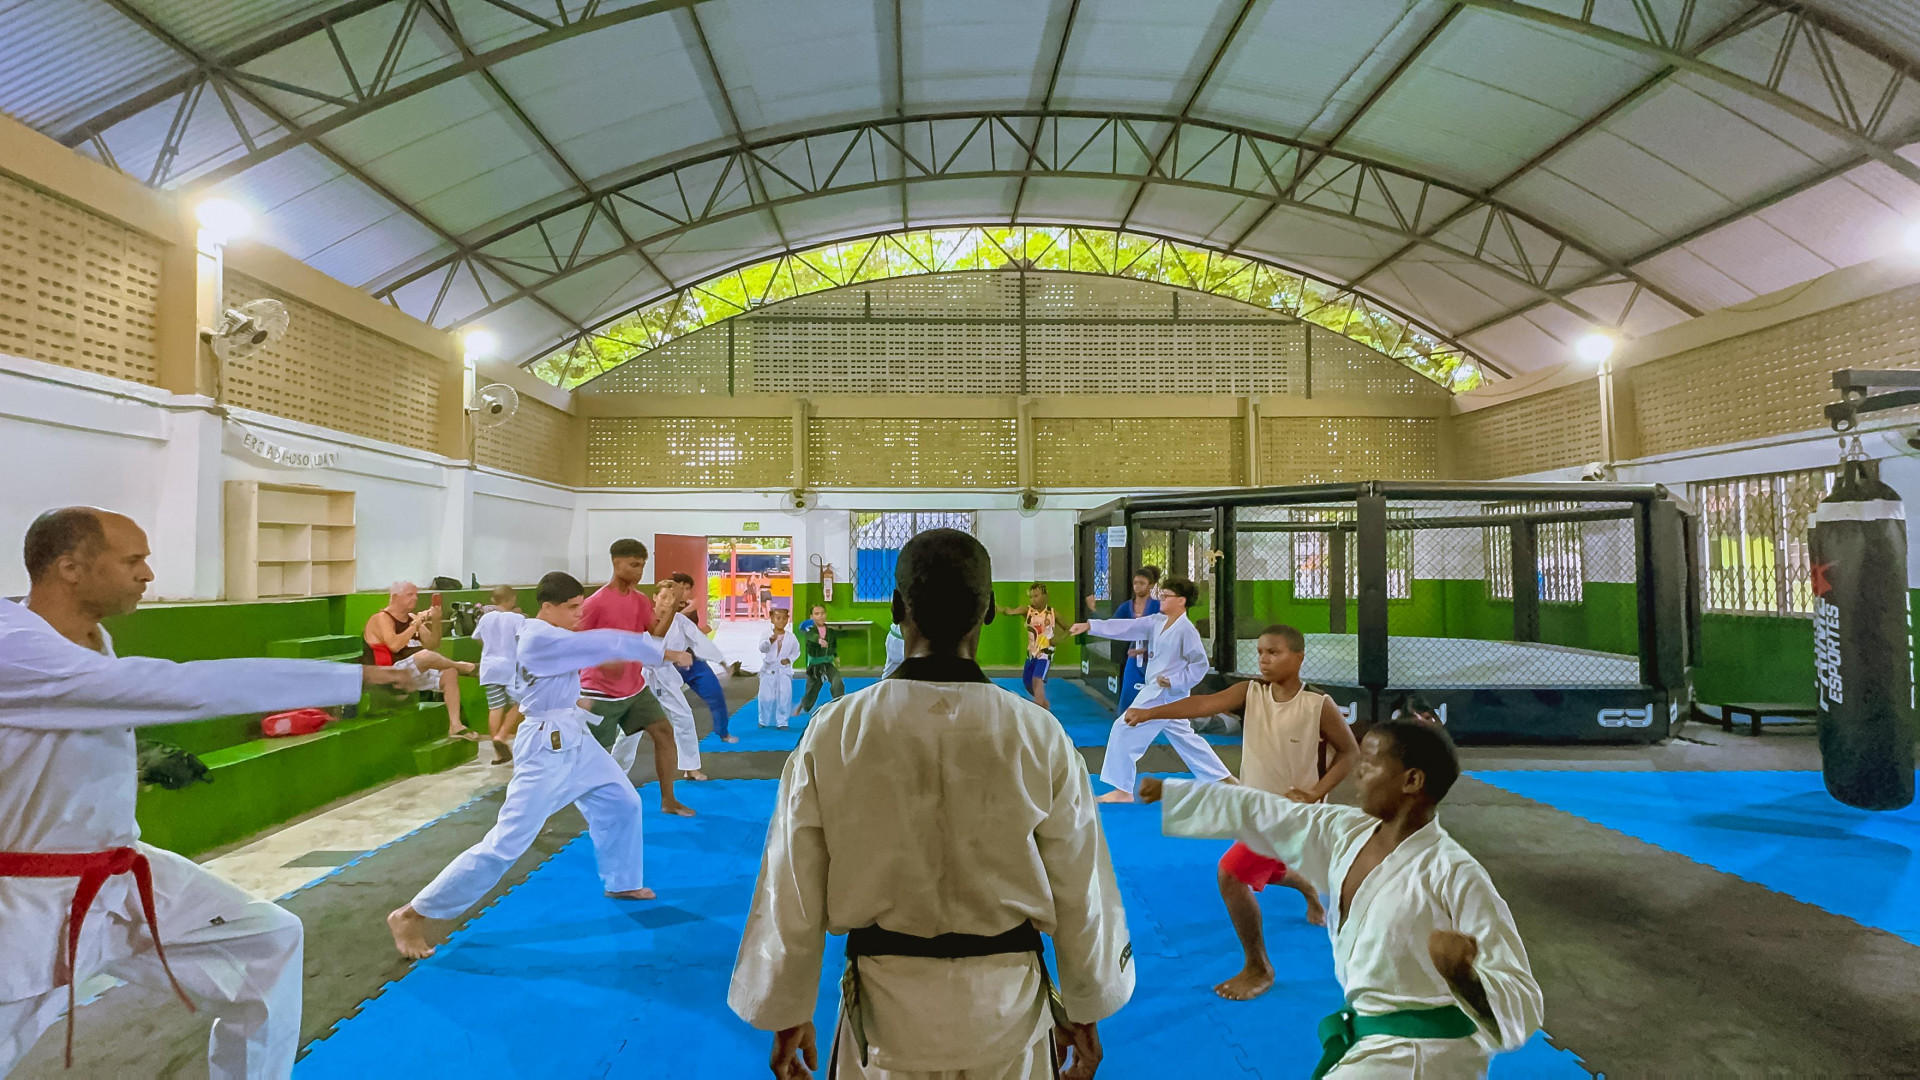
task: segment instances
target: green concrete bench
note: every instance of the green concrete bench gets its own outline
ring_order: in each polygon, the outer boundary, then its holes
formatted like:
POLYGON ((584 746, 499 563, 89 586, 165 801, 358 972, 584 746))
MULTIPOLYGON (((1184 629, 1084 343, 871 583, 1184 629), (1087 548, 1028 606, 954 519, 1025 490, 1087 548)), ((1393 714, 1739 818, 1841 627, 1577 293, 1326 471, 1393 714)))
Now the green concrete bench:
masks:
POLYGON ((363 640, 357 636, 344 634, 323 635, 275 640, 267 643, 267 656, 279 658, 318 659, 346 660, 361 657, 363 650, 363 640))
POLYGON ((189 855, 231 842, 286 821, 332 801, 399 776, 449 768, 476 756, 473 741, 445 739, 445 707, 436 701, 387 713, 336 721, 312 735, 269 738, 258 737, 258 718, 248 718, 256 737, 199 754, 212 782, 174 791, 143 785, 136 810, 144 840, 189 855))

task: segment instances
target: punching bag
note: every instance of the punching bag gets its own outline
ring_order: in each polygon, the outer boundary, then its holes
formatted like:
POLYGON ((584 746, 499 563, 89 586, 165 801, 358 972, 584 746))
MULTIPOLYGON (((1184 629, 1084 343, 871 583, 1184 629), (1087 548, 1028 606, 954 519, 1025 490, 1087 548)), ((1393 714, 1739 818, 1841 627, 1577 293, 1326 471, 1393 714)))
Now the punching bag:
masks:
POLYGON ((1843 459, 1832 492, 1814 511, 1810 533, 1819 740, 1826 788, 1839 802, 1867 810, 1892 810, 1907 806, 1914 799, 1913 701, 1906 531, 1903 508, 1896 492, 1880 481, 1875 462, 1843 459))

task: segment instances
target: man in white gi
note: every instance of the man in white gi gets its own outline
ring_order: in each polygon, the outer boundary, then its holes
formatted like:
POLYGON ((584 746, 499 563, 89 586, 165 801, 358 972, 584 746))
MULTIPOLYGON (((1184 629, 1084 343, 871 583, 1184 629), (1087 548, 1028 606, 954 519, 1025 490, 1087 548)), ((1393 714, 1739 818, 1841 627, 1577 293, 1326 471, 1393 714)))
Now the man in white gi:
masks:
POLYGON ((1062 727, 1046 711, 991 683, 974 660, 981 626, 993 616, 991 569, 985 549, 966 533, 942 528, 910 539, 898 561, 892 618, 902 626, 908 657, 890 679, 816 711, 784 770, 760 875, 733 975, 729 1005, 752 1026, 776 1032, 771 1065, 778 1080, 808 1077, 819 1062, 813 1019, 826 933, 847 933, 848 960, 829 1076, 971 1080, 1038 1080, 1056 1075, 1059 1057, 1071 1056, 1065 1077, 1091 1077, 1100 1057, 1096 1024, 1129 1000, 1133 986, 1132 955, 1120 897, 1085 766, 1062 727), (1052 936, 1059 972, 1057 992, 1040 955, 1042 933, 1052 936))
POLYGON ((102 510, 76 507, 46 512, 31 524, 23 546, 31 590, 24 605, 0 599, 0 1076, 5 1076, 63 1010, 68 1011, 67 1058, 71 1062, 74 985, 98 973, 180 993, 213 1014, 208 1063, 213 1078, 286 1077, 292 1069, 301 1021, 302 924, 273 903, 258 901, 178 855, 137 841, 135 727, 358 701, 363 685, 400 685, 406 673, 309 660, 239 659, 180 663, 141 657, 117 658, 100 619, 133 610, 151 580, 146 535, 128 518, 102 510))
MULTIPOLYGON (((691 706, 686 697, 687 680, 678 667, 669 664, 644 667, 646 685, 653 689, 673 728, 681 779, 704 782, 709 777, 701 771, 700 738, 691 706)), ((696 664, 715 662, 725 664, 725 658, 716 645, 684 611, 691 603, 693 583, 691 575, 676 573, 658 584, 655 594, 656 606, 672 600, 679 606, 665 637, 665 649, 692 655, 696 664)))
POLYGON ((483 897, 532 843, 545 821, 570 802, 585 816, 606 895, 621 899, 654 899, 654 892, 643 887, 641 801, 630 779, 587 728, 591 716, 581 704, 580 669, 615 661, 655 665, 687 656, 663 650, 663 639, 678 607, 670 600, 660 603, 649 634, 606 629, 576 631, 584 598, 584 587, 568 573, 546 574, 537 586, 538 614, 523 625, 517 641, 518 686, 523 717, 514 741, 515 768, 495 824, 482 839, 457 857, 409 902, 386 919, 398 952, 419 959, 435 952, 426 939, 428 920, 454 919, 483 897))
MULTIPOLYGON (((1130 705, 1136 711, 1184 699, 1207 674, 1211 666, 1197 629, 1187 615, 1188 606, 1198 597, 1197 587, 1186 578, 1171 575, 1160 584, 1160 613, 1137 619, 1095 620, 1074 625, 1068 632, 1121 641, 1146 643, 1147 656, 1143 686, 1130 705)), ((1101 802, 1132 802, 1137 761, 1158 735, 1164 735, 1191 771, 1202 781, 1229 780, 1230 774, 1210 744, 1184 719, 1143 719, 1124 709, 1112 726, 1100 778, 1114 789, 1100 796, 1101 802)))
POLYGON ((1346 1079, 1484 1076, 1492 1053, 1519 1048, 1543 1022, 1543 998, 1510 913, 1485 871, 1436 821, 1436 808, 1459 774, 1458 758, 1444 728, 1422 720, 1398 719, 1375 724, 1362 741, 1356 772, 1361 807, 1302 803, 1249 787, 1149 778, 1141 783, 1140 796, 1150 803, 1164 797, 1163 830, 1169 836, 1232 838, 1338 887, 1336 910, 1328 921, 1337 974, 1347 1004, 1319 1024, 1324 1054, 1314 1074, 1346 1079))

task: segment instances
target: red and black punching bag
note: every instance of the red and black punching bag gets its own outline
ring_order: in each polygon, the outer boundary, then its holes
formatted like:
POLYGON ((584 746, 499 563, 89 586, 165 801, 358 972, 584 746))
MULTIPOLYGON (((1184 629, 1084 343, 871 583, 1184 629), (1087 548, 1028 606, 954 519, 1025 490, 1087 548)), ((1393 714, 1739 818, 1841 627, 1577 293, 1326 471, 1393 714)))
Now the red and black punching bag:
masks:
POLYGON ((1843 459, 1832 492, 1814 511, 1810 533, 1819 740, 1826 788, 1839 802, 1867 810, 1895 810, 1914 801, 1914 713, 1906 533, 1903 506, 1896 492, 1879 479, 1876 462, 1843 459))

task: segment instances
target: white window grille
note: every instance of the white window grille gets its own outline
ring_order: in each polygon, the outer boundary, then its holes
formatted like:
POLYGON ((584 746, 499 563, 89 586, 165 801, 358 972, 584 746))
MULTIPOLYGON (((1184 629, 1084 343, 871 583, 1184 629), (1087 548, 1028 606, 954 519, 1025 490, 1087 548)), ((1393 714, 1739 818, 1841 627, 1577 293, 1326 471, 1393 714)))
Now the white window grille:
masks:
MULTIPOLYGON (((1539 524, 1535 530, 1535 553, 1539 600, 1543 602, 1578 603, 1582 601, 1585 576, 1582 545, 1582 524, 1577 522, 1539 524)), ((1508 526, 1490 526, 1484 529, 1485 577, 1490 597, 1509 600, 1513 598, 1512 533, 1508 526)), ((1568 502, 1529 502, 1490 505, 1483 508, 1490 514, 1529 514, 1579 509, 1579 504, 1568 502)))
POLYGON ((976 536, 977 514, 971 511, 901 511, 897 512, 855 512, 852 517, 852 555, 854 595, 855 602, 884 602, 892 599, 895 583, 895 570, 900 552, 913 536, 932 529, 953 528, 976 536))
POLYGON ((1701 517, 1704 608, 1709 611, 1770 616, 1810 616, 1814 607, 1808 552, 1808 528, 1811 513, 1833 485, 1836 470, 1825 468, 1714 481, 1693 485, 1701 517))

